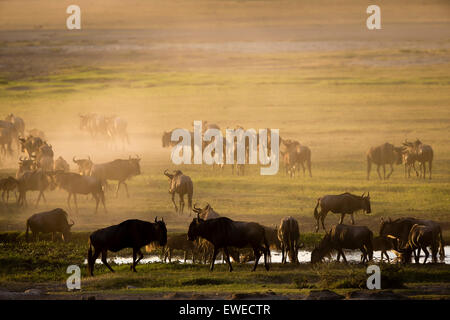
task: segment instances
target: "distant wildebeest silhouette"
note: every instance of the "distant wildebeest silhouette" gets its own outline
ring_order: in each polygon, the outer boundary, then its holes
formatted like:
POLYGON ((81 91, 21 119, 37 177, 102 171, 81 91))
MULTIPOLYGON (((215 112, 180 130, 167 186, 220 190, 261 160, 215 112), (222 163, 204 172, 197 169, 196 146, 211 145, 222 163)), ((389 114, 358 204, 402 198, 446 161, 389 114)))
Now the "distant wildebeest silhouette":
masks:
POLYGON ((52 233, 52 240, 55 241, 54 237, 57 232, 62 234, 62 238, 65 242, 70 241, 71 235, 70 229, 74 224, 73 219, 71 224, 68 223, 67 214, 62 208, 58 208, 53 210, 34 214, 29 218, 27 219, 26 226, 26 242, 29 238, 29 231, 31 230, 34 240, 38 240, 39 233, 52 233))
POLYGON ((366 155, 367 161, 367 180, 369 180, 372 163, 377 164, 377 172, 380 179, 389 179, 393 172, 393 164, 401 165, 402 161, 402 155, 403 147, 396 147, 389 143, 385 143, 375 147, 370 148, 366 155), (390 165, 391 170, 386 177, 386 165, 390 165), (380 171, 380 166, 384 167, 383 168, 383 177, 381 176, 380 171))
POLYGON ((291 176, 291 177, 295 176, 295 171, 300 172, 300 166, 303 170, 303 174, 305 177, 305 163, 308 170, 310 177, 312 177, 311 166, 311 152, 310 148, 301 144, 297 141, 289 139, 281 139, 280 152, 282 157, 285 168, 286 174, 291 176))
POLYGON ((409 152, 415 156, 415 160, 420 163, 420 176, 425 180, 426 172, 426 165, 428 162, 429 174, 429 179, 431 179, 432 171, 432 165, 434 154, 432 147, 429 145, 424 144, 418 139, 413 143, 405 141, 404 146, 407 147, 409 152))
POLYGON ((26 192, 31 191, 40 191, 35 206, 38 207, 41 197, 42 197, 46 203, 46 199, 44 193, 47 189, 54 190, 56 185, 52 176, 52 173, 46 172, 41 169, 35 169, 37 170, 28 171, 24 172, 18 179, 19 187, 19 196, 17 201, 19 206, 27 206, 26 192))
POLYGON ((355 211, 363 210, 367 213, 371 213, 370 196, 369 192, 366 197, 364 192, 362 196, 354 195, 350 193, 345 193, 338 195, 327 195, 318 199, 317 204, 314 210, 314 216, 316 220, 316 233, 319 229, 319 220, 321 221, 323 229, 325 230, 324 220, 328 212, 330 211, 334 213, 341 214, 339 224, 342 224, 345 216, 345 214, 351 214, 351 220, 354 225, 354 219, 353 215, 355 211), (320 212, 317 211, 319 204, 321 208, 320 212))
POLYGON ((170 175, 166 169, 164 173, 169 179, 169 192, 172 196, 172 201, 175 207, 175 212, 182 214, 184 209, 184 195, 188 194, 187 195, 188 199, 188 206, 191 215, 192 208, 193 186, 192 181, 190 177, 183 174, 180 170, 176 170, 170 175), (175 202, 175 194, 179 194, 179 203, 180 207, 178 208, 175 202))

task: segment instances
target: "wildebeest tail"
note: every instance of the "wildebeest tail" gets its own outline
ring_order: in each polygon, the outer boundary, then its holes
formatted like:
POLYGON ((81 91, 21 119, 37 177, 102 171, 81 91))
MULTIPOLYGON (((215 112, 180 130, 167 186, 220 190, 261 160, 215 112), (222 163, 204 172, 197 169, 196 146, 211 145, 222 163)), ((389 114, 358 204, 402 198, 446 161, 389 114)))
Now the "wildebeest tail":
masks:
POLYGON ((314 210, 314 216, 317 221, 319 218, 319 214, 317 209, 320 203, 320 199, 322 198, 318 198, 316 206, 314 210))

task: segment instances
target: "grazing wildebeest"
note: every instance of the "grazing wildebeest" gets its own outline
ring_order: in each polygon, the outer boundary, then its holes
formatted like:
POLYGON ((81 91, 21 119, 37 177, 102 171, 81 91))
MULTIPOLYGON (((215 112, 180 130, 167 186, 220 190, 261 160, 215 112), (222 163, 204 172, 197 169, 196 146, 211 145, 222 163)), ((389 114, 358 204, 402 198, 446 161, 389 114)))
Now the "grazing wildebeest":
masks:
POLYGON ((5 121, 7 121, 13 124, 15 128, 18 135, 24 136, 25 128, 25 124, 23 119, 15 116, 12 113, 7 116, 6 115, 5 121))
POLYGON ((54 240, 54 236, 56 232, 62 233, 62 239, 65 241, 70 241, 71 235, 70 229, 74 224, 73 219, 71 224, 69 224, 67 218, 67 214, 62 208, 58 208, 53 210, 45 212, 37 213, 33 215, 27 220, 26 227, 26 241, 28 241, 29 235, 29 231, 30 229, 33 235, 33 239, 36 240, 40 232, 45 233, 52 233, 52 240, 54 240))
POLYGON ((133 248, 133 262, 130 269, 136 272, 136 264, 143 258, 143 254, 140 248, 158 240, 159 246, 165 246, 167 242, 167 232, 166 225, 163 218, 159 222, 156 217, 154 223, 138 220, 127 220, 119 224, 98 230, 92 233, 89 239, 88 262, 88 270, 90 275, 93 276, 95 262, 99 255, 102 254, 101 262, 112 272, 115 272, 107 262, 107 251, 117 252, 125 248, 133 248), (139 254, 139 258, 137 260, 137 254, 139 254), (94 247, 94 253, 92 249, 94 247))
POLYGON ((45 143, 41 138, 32 136, 28 136, 26 139, 22 138, 18 138, 21 144, 21 151, 24 152, 26 151, 28 153, 28 157, 30 158, 37 155, 41 146, 45 144, 45 143))
POLYGON ((366 197, 364 192, 362 196, 355 195, 348 193, 344 193, 339 195, 327 195, 317 200, 317 204, 314 210, 314 216, 317 222, 316 227, 316 233, 319 229, 319 220, 321 221, 323 229, 325 230, 324 220, 326 216, 329 211, 341 214, 341 217, 338 224, 342 224, 345 216, 345 214, 351 214, 351 220, 354 225, 354 218, 353 216, 354 212, 361 210, 365 211, 367 213, 371 213, 370 196, 369 192, 366 197), (319 213, 317 209, 320 204, 321 210, 319 213))
POLYGON ((198 217, 193 219, 189 227, 188 234, 188 239, 193 241, 200 237, 204 238, 213 244, 214 250, 210 270, 212 271, 214 267, 214 263, 219 249, 223 249, 225 253, 230 272, 233 271, 229 256, 228 247, 244 248, 248 246, 252 247, 256 258, 253 270, 255 271, 262 251, 264 254, 264 262, 266 270, 269 270, 268 259, 270 252, 269 246, 265 235, 265 231, 263 227, 257 223, 251 222, 246 222, 234 221, 225 217, 220 217, 215 219, 205 220, 198 217))
POLYGON ((24 173, 28 171, 32 171, 36 169, 37 169, 37 167, 36 162, 32 159, 28 159, 21 157, 19 159, 19 167, 16 173, 16 179, 19 179, 23 174, 24 173))
POLYGON ((93 164, 91 171, 91 175, 99 179, 105 186, 108 179, 118 181, 118 184, 116 192, 116 196, 117 198, 121 184, 125 186, 127 197, 129 197, 128 187, 125 181, 128 179, 141 174, 140 167, 140 157, 132 158, 131 159, 131 155, 128 160, 122 159, 117 159, 113 161, 105 163, 99 164, 93 164))
POLYGON ((41 169, 35 169, 37 170, 28 171, 24 172, 18 179, 19 185, 19 197, 17 201, 19 206, 27 206, 26 195, 27 191, 40 191, 35 206, 37 207, 40 201, 41 197, 46 201, 44 193, 47 189, 54 190, 56 186, 51 173, 46 172, 41 169))
POLYGON ((404 146, 406 146, 410 153, 414 154, 415 158, 420 164, 420 176, 425 180, 426 172, 426 163, 428 163, 429 173, 429 179, 431 179, 432 169, 432 163, 434 155, 432 147, 429 145, 422 144, 422 142, 418 139, 413 143, 405 141, 404 146))
POLYGON ((90 156, 88 156, 88 159, 75 159, 75 155, 73 158, 73 162, 78 166, 78 170, 79 174, 88 176, 91 174, 91 170, 93 166, 93 162, 91 160, 90 156))
POLYGON ((179 250, 184 252, 184 263, 186 263, 188 253, 192 254, 192 262, 195 263, 195 259, 197 248, 196 243, 187 239, 187 234, 185 233, 183 234, 171 235, 167 237, 167 242, 166 246, 162 249, 163 255, 163 260, 165 263, 168 257, 169 263, 171 263, 172 252, 175 250, 179 250))
POLYGON ((370 148, 366 155, 367 161, 367 180, 369 180, 370 176, 371 167, 372 163, 377 164, 377 172, 380 179, 389 179, 394 170, 393 168, 393 164, 401 165, 402 161, 402 155, 403 147, 396 147, 389 143, 385 143, 375 147, 370 148), (386 165, 390 165, 391 171, 386 177, 386 165), (381 177, 380 170, 380 166, 384 167, 383 168, 383 178, 381 177))
POLYGON ((8 204, 9 198, 9 193, 17 189, 18 189, 18 180, 10 176, 9 177, 1 179, 0 180, 0 191, 2 191, 2 202, 8 204), (5 192, 6 194, 6 202, 5 199, 5 192))
POLYGON ((66 160, 61 156, 59 156, 54 162, 54 166, 53 170, 55 171, 59 171, 68 172, 70 171, 70 167, 66 160))
POLYGON ((68 197, 67 201, 69 209, 71 210, 70 200, 73 195, 76 211, 78 214, 77 194, 81 194, 85 195, 92 194, 96 202, 96 206, 95 213, 99 212, 98 211, 99 202, 101 201, 103 205, 106 214, 107 210, 105 204, 105 200, 103 188, 101 181, 97 178, 93 176, 86 176, 80 175, 76 173, 59 171, 54 173, 55 177, 56 185, 62 189, 66 190, 68 193, 68 197))
MULTIPOLYGON (((440 260, 444 261, 445 257, 445 253, 441 227, 439 223, 431 220, 419 219, 408 217, 404 218, 399 218, 394 220, 390 219, 381 219, 380 230, 379 234, 383 237, 388 238, 393 238, 398 239, 398 246, 400 249, 406 247, 409 241, 409 237, 411 229, 415 224, 427 226, 433 229, 437 236, 436 240, 439 247, 440 260)), ((410 258, 405 262, 409 262, 410 258)))
POLYGON ((414 258, 416 263, 419 263, 420 251, 423 250, 425 254, 425 258, 423 264, 425 264, 429 256, 429 253, 427 249, 428 246, 431 247, 432 258, 432 262, 435 263, 437 262, 437 255, 439 247, 439 239, 440 235, 437 229, 429 226, 414 224, 410 231, 408 239, 408 252, 414 252, 414 258), (417 248, 417 253, 415 252, 417 248))
POLYGON ((324 257, 328 255, 334 250, 338 251, 337 259, 338 263, 341 255, 345 263, 347 262, 343 249, 360 249, 363 255, 362 263, 373 260, 373 248, 372 244, 373 238, 373 233, 367 226, 356 226, 340 224, 332 227, 330 231, 326 233, 324 237, 311 253, 311 263, 319 263, 324 257))
POLYGON ((169 179, 169 192, 172 196, 172 201, 175 207, 175 212, 182 214, 184 209, 184 195, 187 194, 188 200, 188 207, 191 215, 192 207, 193 185, 192 181, 190 177, 183 174, 180 170, 175 170, 171 175, 165 169, 164 173, 169 179), (179 194, 179 202, 180 208, 178 208, 175 202, 175 194, 179 194))
POLYGON ((291 263, 298 263, 298 250, 301 246, 299 240, 300 235, 299 228, 297 220, 292 217, 286 217, 281 220, 280 228, 279 226, 278 231, 278 238, 281 244, 282 258, 282 263, 285 264, 287 259, 288 254, 291 263))

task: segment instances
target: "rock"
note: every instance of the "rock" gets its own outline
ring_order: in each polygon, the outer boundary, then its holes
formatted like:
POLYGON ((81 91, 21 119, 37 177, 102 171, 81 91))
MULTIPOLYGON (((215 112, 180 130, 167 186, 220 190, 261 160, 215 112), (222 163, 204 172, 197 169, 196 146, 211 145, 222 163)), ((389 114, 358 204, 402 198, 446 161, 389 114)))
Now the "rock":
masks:
POLYGON ((311 290, 306 300, 337 300, 344 299, 344 296, 338 294, 332 291, 328 290, 311 290))
POLYGON ((137 287, 136 286, 128 285, 127 285, 126 289, 137 289, 137 287))
POLYGON ((394 291, 388 290, 359 290, 361 291, 356 291, 348 292, 346 295, 346 299, 359 300, 409 300, 409 298, 403 295, 392 292, 394 291))
POLYGON ((26 295, 41 295, 43 294, 41 290, 37 289, 27 289, 29 290, 25 290, 24 293, 26 295))

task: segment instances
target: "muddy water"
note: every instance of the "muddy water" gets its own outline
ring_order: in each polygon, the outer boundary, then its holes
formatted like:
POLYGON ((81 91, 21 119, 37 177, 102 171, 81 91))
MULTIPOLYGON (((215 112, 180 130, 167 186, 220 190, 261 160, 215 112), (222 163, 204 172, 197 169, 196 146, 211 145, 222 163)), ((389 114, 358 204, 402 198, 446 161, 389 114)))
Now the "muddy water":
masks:
MULTIPOLYGON (((344 250, 348 262, 359 262, 361 257, 361 251, 344 250)), ((108 261, 119 265, 122 264, 132 264, 132 257, 114 257, 108 259, 108 261)), ((298 254, 298 258, 301 263, 305 263, 310 262, 311 252, 312 251, 300 250, 298 254)), ((161 262, 160 256, 151 256, 143 259, 139 262, 144 264, 149 263, 161 262)), ((272 263, 281 263, 281 252, 277 251, 271 251, 271 257, 272 263)), ((450 246, 445 246, 445 250, 446 254, 445 259, 445 264, 450 264, 450 246)), ((381 251, 374 251, 374 261, 377 262, 380 260, 381 251)), ((172 262, 184 263, 184 259, 180 257, 173 257, 172 262)), ((395 254, 391 252, 387 252, 392 262, 396 258, 395 254)), ((424 255, 421 251, 420 263, 422 263, 424 259, 424 255)), ((216 264, 223 263, 222 259, 217 259, 216 264)), ((192 264, 192 260, 187 259, 185 263, 192 264)), ((336 254, 333 253, 332 260, 336 260, 336 254)), ((100 258, 96 262, 97 264, 101 263, 100 258)), ((431 255, 428 259, 429 262, 431 262, 431 255)), ((85 260, 83 264, 87 264, 87 260, 85 260)), ((260 258, 260 262, 264 261, 260 258)), ((385 257, 383 261, 386 261, 385 257)))

